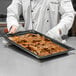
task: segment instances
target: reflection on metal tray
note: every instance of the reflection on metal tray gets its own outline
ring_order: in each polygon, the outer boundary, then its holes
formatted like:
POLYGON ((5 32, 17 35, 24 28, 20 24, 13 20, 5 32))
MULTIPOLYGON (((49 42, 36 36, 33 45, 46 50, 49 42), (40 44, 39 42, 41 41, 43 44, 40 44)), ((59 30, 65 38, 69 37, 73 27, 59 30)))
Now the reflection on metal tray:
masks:
POLYGON ((57 41, 51 38, 50 38, 43 34, 34 30, 28 30, 26 31, 18 32, 14 34, 8 34, 4 35, 4 38, 8 40, 9 42, 18 47, 24 51, 30 54, 38 59, 44 59, 50 57, 55 56, 66 53, 69 51, 74 50, 74 48, 68 46, 57 41), (43 36, 48 39, 55 43, 55 44, 59 45, 64 48, 68 50, 66 51, 60 52, 49 55, 45 56, 41 56, 37 55, 34 53, 23 47, 13 41, 8 38, 10 37, 23 35, 29 33, 38 34, 42 36, 43 36))

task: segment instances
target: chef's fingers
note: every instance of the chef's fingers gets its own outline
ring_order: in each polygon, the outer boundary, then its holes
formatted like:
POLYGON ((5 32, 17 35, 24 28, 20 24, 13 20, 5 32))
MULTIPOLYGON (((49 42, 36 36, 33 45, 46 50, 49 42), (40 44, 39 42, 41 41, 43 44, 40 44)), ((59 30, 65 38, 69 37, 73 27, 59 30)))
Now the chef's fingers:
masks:
POLYGON ((61 29, 59 29, 59 33, 61 36, 62 32, 61 29))
POLYGON ((17 27, 16 26, 12 26, 9 31, 9 33, 13 34, 16 33, 17 27))

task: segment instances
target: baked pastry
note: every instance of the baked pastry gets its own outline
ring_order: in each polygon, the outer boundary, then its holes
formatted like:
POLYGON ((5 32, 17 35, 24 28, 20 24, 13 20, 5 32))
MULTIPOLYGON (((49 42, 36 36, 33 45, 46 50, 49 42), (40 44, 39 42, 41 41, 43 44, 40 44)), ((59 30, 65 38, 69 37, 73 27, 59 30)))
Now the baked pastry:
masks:
POLYGON ((63 47, 55 43, 48 39, 43 36, 42 36, 38 34, 28 33, 23 35, 10 37, 8 38, 13 41, 17 44, 27 49, 37 55, 41 56, 45 56, 50 55, 55 53, 64 52, 62 51, 66 51, 68 50, 63 47))

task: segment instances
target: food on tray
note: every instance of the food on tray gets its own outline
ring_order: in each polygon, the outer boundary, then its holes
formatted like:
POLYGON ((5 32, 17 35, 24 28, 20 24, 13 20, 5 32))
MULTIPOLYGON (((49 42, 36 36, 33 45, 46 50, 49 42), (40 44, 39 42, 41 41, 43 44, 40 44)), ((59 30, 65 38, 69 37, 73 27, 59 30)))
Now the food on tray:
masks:
POLYGON ((59 45, 53 42, 49 39, 45 38, 45 37, 38 34, 28 33, 23 35, 10 37, 8 38, 13 41, 23 47, 28 49, 30 51, 36 54, 36 55, 43 56, 51 55, 52 54, 61 52, 66 51, 68 50, 59 45))

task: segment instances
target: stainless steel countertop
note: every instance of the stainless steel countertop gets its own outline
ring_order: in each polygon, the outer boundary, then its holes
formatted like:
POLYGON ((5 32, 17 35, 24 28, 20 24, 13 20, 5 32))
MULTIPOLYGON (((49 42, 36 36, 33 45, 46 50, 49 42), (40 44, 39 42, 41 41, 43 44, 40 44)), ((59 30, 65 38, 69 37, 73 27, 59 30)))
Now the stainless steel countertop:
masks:
MULTIPOLYGON (((76 52, 75 52, 76 50, 74 50, 68 54, 62 56, 52 57, 54 58, 49 58, 49 59, 44 61, 40 61, 34 58, 28 54, 24 52, 20 51, 20 49, 13 47, 15 46, 8 47, 10 46, 4 46, 4 43, 3 45, 2 41, 0 37, 0 76, 76 76, 76 52)), ((67 40, 67 45, 69 45, 75 48, 76 48, 76 37, 72 37, 67 40)))

